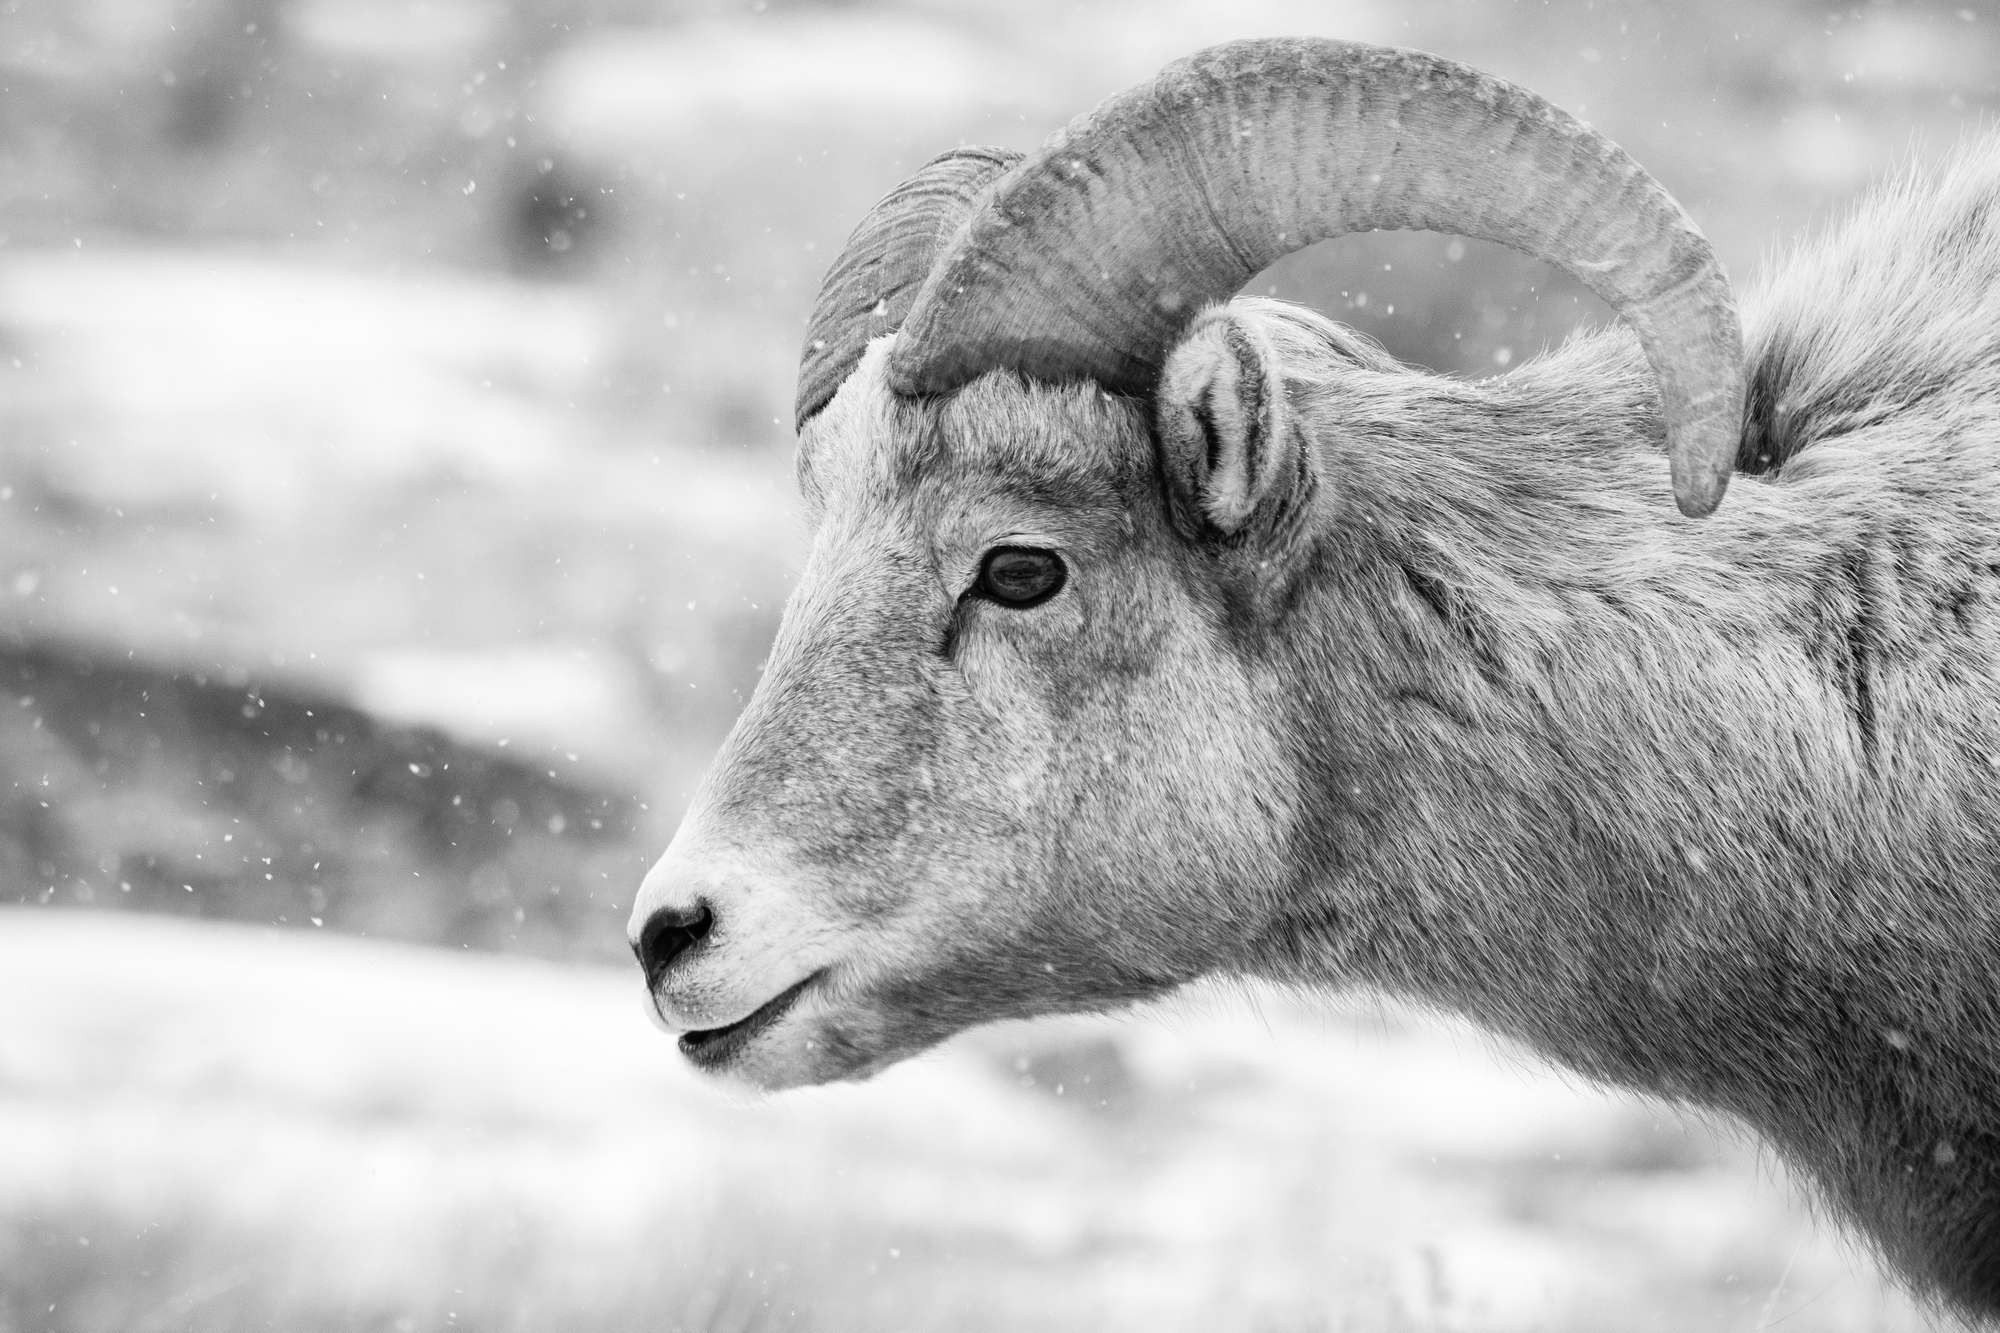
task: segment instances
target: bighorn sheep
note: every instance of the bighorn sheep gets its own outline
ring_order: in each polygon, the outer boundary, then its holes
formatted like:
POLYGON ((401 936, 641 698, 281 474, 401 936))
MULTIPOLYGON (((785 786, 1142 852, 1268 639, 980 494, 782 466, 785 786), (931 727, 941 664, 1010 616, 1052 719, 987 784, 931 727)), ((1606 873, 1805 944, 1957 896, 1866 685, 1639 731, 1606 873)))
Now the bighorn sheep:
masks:
POLYGON ((1974 1310, 2000 1311, 2000 155, 1879 198, 1841 235, 1791 264, 1754 307, 1746 357, 1727 280, 1685 213, 1621 149, 1532 94, 1445 59, 1328 40, 1228 44, 1193 56, 1071 125, 1034 157, 964 148, 928 164, 864 219, 822 288, 801 367, 799 475, 816 535, 763 679, 634 910, 632 931, 655 1005, 692 1062, 769 1088, 864 1075, 987 1019, 1116 1006, 1216 973, 1379 988, 1467 1015, 1595 1078, 1728 1112, 1760 1131, 1918 1283, 1974 1310), (1418 227, 1501 240, 1563 267, 1601 293, 1626 323, 1477 384, 1415 372, 1315 313, 1230 294, 1280 253, 1343 231, 1418 227))

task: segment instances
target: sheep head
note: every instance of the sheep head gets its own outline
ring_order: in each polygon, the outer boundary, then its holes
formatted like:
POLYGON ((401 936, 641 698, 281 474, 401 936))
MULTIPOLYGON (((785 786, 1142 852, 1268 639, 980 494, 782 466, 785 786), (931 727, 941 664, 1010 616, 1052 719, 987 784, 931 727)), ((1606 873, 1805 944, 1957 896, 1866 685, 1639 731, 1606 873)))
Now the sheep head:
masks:
POLYGON ((766 674, 675 841, 642 892, 636 921, 668 903, 713 914, 706 936, 655 976, 660 1011, 674 1026, 708 1031, 736 1021, 811 976, 788 1016, 744 1041, 686 1040, 691 1058, 768 1086, 860 1074, 991 1018, 1105 1007, 1156 994, 1213 969, 1254 933, 1282 888, 1291 804, 1278 742, 1242 721, 1259 715, 1256 680, 1224 650, 1223 605, 1203 592, 1187 546, 1166 515, 1144 410, 1087 386, 1039 386, 1007 374, 984 377, 947 399, 913 402, 886 387, 887 341, 876 345, 806 434, 804 484, 816 533, 766 674))
POLYGON ((1251 301, 1214 305, 1281 253, 1347 230, 1424 226, 1502 240, 1575 271, 1628 319, 1658 374, 1678 503, 1698 515, 1719 501, 1734 453, 1742 391, 1736 317, 1714 256, 1671 199, 1619 150, 1531 94, 1432 56, 1331 42, 1240 43, 1197 55, 1079 121, 1031 160, 975 148, 937 159, 877 206, 830 272, 809 331, 800 379, 801 477, 815 538, 762 681, 634 909, 632 933, 657 1009, 697 1065, 769 1087, 864 1075, 980 1021, 1120 1005, 1248 960, 1284 915, 1302 872, 1293 850, 1307 775, 1282 700, 1292 686, 1257 646, 1280 634, 1337 484, 1293 404, 1299 377, 1379 386, 1398 369, 1333 325, 1251 301))

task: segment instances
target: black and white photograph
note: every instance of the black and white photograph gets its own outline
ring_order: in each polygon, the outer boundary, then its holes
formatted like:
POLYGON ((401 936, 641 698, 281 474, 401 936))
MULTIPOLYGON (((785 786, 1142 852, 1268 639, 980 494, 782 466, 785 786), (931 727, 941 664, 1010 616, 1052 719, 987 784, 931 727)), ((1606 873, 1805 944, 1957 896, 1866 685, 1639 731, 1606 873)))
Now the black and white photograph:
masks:
POLYGON ((1970 0, 0 0, 0 1333, 1941 1333, 2000 1327, 2000 5, 1970 0))

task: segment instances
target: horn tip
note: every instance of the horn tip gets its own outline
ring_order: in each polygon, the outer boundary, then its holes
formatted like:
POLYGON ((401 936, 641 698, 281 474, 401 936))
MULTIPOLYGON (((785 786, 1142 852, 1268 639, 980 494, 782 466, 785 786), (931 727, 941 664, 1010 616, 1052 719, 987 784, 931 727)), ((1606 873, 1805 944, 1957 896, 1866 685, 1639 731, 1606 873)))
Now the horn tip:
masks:
POLYGON ((1692 520, 1709 517, 1721 503, 1729 484, 1731 471, 1727 462, 1715 468, 1680 467, 1675 459, 1673 483, 1676 505, 1682 514, 1692 520))

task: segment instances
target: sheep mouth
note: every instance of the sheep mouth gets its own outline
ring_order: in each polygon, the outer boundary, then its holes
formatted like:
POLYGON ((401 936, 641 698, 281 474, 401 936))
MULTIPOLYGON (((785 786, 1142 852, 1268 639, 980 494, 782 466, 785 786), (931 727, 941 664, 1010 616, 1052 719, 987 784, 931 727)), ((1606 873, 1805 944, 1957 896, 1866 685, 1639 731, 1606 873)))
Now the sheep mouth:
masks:
POLYGON ((814 972, 788 988, 742 1019, 719 1028, 686 1032, 679 1037, 678 1043, 683 1056, 698 1067, 709 1070, 717 1069, 729 1063, 756 1037, 776 1024, 793 1008, 809 987, 819 980, 821 972, 814 972))

